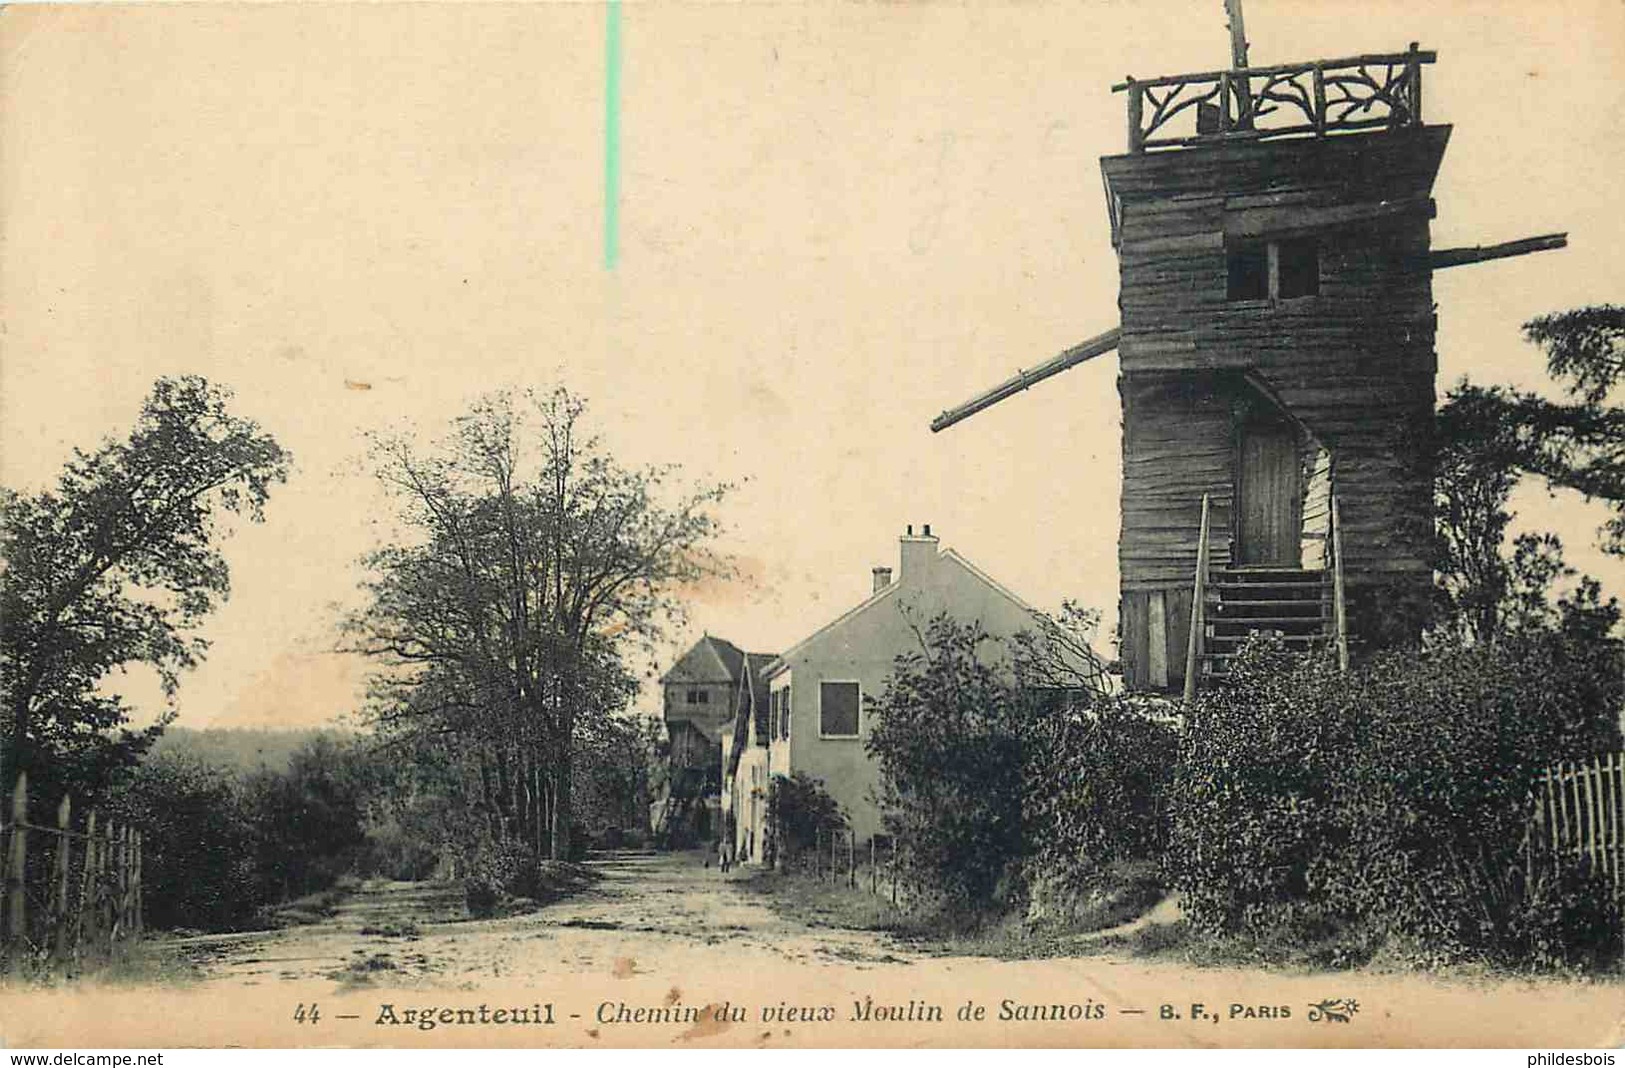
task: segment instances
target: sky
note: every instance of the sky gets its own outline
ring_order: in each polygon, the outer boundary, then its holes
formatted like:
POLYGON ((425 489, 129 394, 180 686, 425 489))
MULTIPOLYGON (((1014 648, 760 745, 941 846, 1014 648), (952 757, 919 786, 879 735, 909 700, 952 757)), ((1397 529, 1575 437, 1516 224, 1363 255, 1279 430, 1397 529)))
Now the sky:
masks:
MULTIPOLYGON (((935 414, 1115 323, 1117 278, 1097 160, 1125 149, 1123 79, 1227 66, 1228 42, 1221 0, 1015 4, 627 3, 621 12, 619 249, 612 269, 604 254, 606 12, 602 4, 234 5, 8 7, 0 17, 0 482, 26 490, 49 484, 73 449, 128 430, 155 376, 197 372, 235 391, 234 405, 293 451, 295 474, 271 496, 264 525, 240 525, 224 542, 234 594, 203 630, 213 650, 180 689, 182 725, 314 726, 357 709, 367 665, 336 651, 336 628, 388 512, 363 464, 363 433, 405 425, 437 430, 486 390, 564 384, 588 398, 591 424, 626 463, 678 463, 687 481, 739 483, 720 511, 740 578, 698 591, 670 649, 712 632, 757 652, 786 648, 867 595, 872 566, 896 564, 898 534, 921 524, 1039 608, 1072 598, 1115 617, 1119 428, 1115 355, 1099 358, 937 435, 927 429, 935 414)), ((1248 0, 1253 65, 1424 46, 1440 54, 1424 75, 1427 119, 1455 126, 1435 190, 1434 247, 1483 244, 1567 229, 1570 249, 1442 272, 1435 277, 1441 391, 1459 377, 1541 387, 1544 363, 1518 329, 1533 314, 1624 298, 1625 4, 1512 2, 1318 4, 1248 0)), ((1625 595, 1625 566, 1592 550, 1601 510, 1535 491, 1519 495, 1521 522, 1563 534, 1571 559, 1625 595)), ((147 718, 163 701, 139 672, 118 684, 147 718)))

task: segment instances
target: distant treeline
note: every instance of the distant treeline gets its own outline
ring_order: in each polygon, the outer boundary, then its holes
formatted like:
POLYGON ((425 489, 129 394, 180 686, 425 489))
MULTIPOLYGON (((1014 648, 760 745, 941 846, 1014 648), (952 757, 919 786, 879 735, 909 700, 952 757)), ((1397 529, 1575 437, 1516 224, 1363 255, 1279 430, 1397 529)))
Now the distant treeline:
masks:
POLYGON ((172 725, 166 728, 151 750, 152 755, 187 756, 228 771, 249 772, 261 770, 286 771, 294 753, 320 736, 336 742, 345 740, 350 733, 329 727, 289 729, 269 728, 190 728, 172 725))
POLYGON ((369 809, 388 773, 382 762, 353 736, 317 731, 196 731, 169 728, 158 745, 101 801, 108 816, 143 829, 146 920, 155 929, 233 930, 274 925, 276 906, 330 889, 341 877, 370 867, 369 809))

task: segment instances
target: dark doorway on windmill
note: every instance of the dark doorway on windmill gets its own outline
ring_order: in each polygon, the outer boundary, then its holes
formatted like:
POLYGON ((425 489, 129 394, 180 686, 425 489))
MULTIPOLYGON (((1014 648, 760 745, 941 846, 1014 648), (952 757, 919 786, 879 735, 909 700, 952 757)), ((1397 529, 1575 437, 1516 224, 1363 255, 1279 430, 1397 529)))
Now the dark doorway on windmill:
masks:
POLYGON ((1246 417, 1240 428, 1236 474, 1236 543, 1233 555, 1234 563, 1245 566, 1299 567, 1301 556, 1301 472, 1299 456, 1299 431, 1295 425, 1273 410, 1259 410, 1246 417))

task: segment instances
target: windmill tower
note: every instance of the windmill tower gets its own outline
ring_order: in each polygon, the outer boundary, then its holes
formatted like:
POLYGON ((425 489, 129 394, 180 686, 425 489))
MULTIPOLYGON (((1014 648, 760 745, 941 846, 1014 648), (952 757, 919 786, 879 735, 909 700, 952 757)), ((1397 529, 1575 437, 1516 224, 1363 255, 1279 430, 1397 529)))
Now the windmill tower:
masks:
POLYGON ((1228 0, 1233 64, 1227 69, 1122 82, 1127 105, 1127 151, 1100 160, 1119 271, 1121 325, 937 418, 936 431, 1081 361, 1117 348, 1123 426, 1119 621, 1125 681, 1133 689, 1189 693, 1205 678, 1222 674, 1250 631, 1273 631, 1293 649, 1333 646, 1346 665, 1350 650, 1406 642, 1418 637, 1431 587, 1435 314, 1431 283, 1433 269, 1564 245, 1563 234, 1476 249, 1432 250, 1433 184, 1452 128, 1424 122, 1422 75, 1436 55, 1412 44, 1407 51, 1249 68, 1239 0, 1228 0))

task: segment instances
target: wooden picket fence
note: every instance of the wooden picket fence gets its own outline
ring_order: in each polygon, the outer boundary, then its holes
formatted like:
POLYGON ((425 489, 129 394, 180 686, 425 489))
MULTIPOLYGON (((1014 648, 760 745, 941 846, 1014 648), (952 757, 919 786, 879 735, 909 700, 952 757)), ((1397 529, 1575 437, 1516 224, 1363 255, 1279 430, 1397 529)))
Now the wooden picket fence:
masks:
POLYGON ((1550 769, 1538 779, 1533 790, 1534 802, 1530 841, 1532 846, 1542 844, 1557 863, 1584 859, 1611 884, 1616 898, 1625 899, 1625 751, 1596 756, 1589 761, 1565 762, 1550 769))
POLYGON ((896 839, 878 835, 871 836, 865 847, 859 847, 854 832, 846 828, 815 831, 814 850, 798 859, 801 866, 819 880, 852 888, 865 888, 871 895, 889 899, 893 906, 905 905, 912 894, 903 874, 904 866, 896 839))
POLYGON ((0 907, 0 949, 7 966, 14 968, 28 961, 66 962, 96 953, 110 952, 117 943, 141 936, 143 930, 142 871, 142 832, 110 822, 98 827, 98 813, 92 808, 80 829, 73 828, 73 800, 65 795, 56 808, 54 827, 30 821, 26 773, 19 775, 12 790, 9 817, 3 827, 5 870, 3 903, 0 907))

